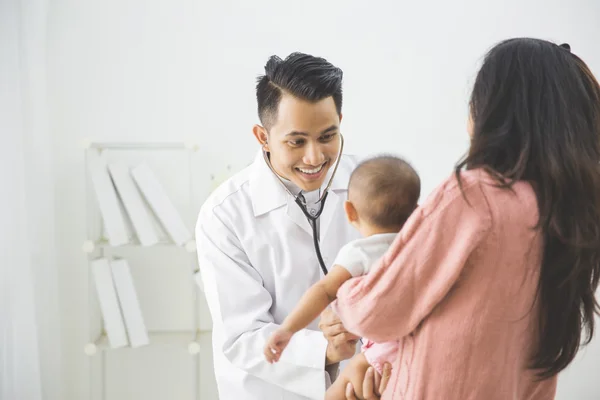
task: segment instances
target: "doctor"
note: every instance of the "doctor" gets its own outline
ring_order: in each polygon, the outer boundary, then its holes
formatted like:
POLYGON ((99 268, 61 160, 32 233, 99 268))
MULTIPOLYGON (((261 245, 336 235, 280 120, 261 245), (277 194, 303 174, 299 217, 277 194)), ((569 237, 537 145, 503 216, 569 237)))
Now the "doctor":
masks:
MULTIPOLYGON (((343 141, 340 131, 342 96, 342 71, 323 59, 295 52, 284 60, 274 56, 269 59, 257 86, 258 115, 262 124, 254 126, 253 132, 261 147, 253 163, 217 188, 204 203, 199 214, 196 231, 200 272, 213 322, 213 352, 215 373, 220 399, 275 400, 323 399, 326 388, 337 375, 339 362, 354 355, 358 338, 347 332, 337 317, 329 311, 307 329, 296 334, 279 363, 271 364, 265 361, 262 351, 266 339, 292 309, 305 291, 324 275, 314 248, 312 226, 295 200, 300 195, 310 216, 316 216, 324 203, 323 209, 315 225, 325 266, 329 266, 342 246, 359 235, 347 222, 343 209, 349 177, 358 161, 351 156, 339 156, 343 141)), ((369 399, 376 399, 387 383, 386 377, 370 374, 365 377, 363 391, 369 399)), ((355 398, 349 387, 348 399, 355 398)))

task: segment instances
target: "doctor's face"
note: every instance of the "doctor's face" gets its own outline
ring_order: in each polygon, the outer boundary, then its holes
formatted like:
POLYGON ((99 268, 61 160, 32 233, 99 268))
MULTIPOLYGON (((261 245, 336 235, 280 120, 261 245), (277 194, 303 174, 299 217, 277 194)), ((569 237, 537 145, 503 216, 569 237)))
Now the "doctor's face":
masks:
POLYGON ((338 114, 332 96, 316 102, 308 102, 284 93, 279 105, 277 119, 268 131, 257 125, 254 131, 255 135, 262 144, 266 138, 265 149, 270 152, 271 165, 280 176, 289 180, 305 191, 312 191, 318 189, 323 183, 329 169, 335 164, 341 142, 339 129, 341 118, 338 114))

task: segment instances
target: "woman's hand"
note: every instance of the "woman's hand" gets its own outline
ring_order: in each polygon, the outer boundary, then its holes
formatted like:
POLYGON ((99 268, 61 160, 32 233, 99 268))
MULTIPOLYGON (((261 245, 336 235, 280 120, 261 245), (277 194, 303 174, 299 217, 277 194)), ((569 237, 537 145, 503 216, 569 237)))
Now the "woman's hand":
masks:
MULTIPOLYGON (((364 377, 362 392, 363 392, 364 400, 376 400, 380 399, 382 394, 386 388, 391 375, 391 364, 385 362, 383 369, 383 376, 379 375, 379 373, 375 371, 373 367, 369 367, 364 377)), ((346 400, 359 400, 355 394, 351 383, 348 383, 346 389, 346 400)))
POLYGON ((351 358, 356 352, 356 347, 359 337, 348 332, 344 327, 338 316, 328 307, 321 315, 319 326, 328 342, 326 358, 326 365, 337 363, 343 360, 351 358))

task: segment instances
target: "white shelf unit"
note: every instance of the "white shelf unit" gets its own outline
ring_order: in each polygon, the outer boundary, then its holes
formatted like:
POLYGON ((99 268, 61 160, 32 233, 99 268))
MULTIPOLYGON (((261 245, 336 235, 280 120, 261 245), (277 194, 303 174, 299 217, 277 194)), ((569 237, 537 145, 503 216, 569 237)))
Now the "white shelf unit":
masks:
MULTIPOLYGON (((185 349, 193 358, 193 391, 195 400, 200 400, 200 359, 202 352, 200 345, 200 335, 211 330, 201 329, 200 322, 199 301, 202 293, 193 276, 198 271, 195 243, 193 239, 183 246, 179 246, 165 239, 152 246, 142 246, 133 233, 128 243, 120 246, 112 246, 103 235, 103 224, 99 209, 91 186, 88 168, 88 152, 132 152, 136 153, 173 151, 180 156, 186 158, 189 197, 187 214, 184 220, 192 217, 194 201, 194 182, 192 157, 198 149, 195 145, 180 143, 114 143, 86 143, 85 146, 86 236, 81 249, 87 255, 87 282, 88 304, 88 342, 84 347, 84 353, 90 357, 89 374, 89 400, 111 400, 106 398, 106 362, 107 352, 131 351, 136 352, 137 348, 128 347, 113 349, 109 344, 104 327, 104 323, 98 306, 93 279, 89 266, 90 261, 99 257, 112 257, 112 252, 122 250, 137 252, 145 252, 158 249, 171 249, 187 253, 189 278, 185 283, 192 286, 193 299, 192 314, 192 329, 181 330, 179 326, 172 330, 148 330, 149 346, 172 346, 185 349), (91 317, 92 312, 96 318, 91 317)), ((177 265, 170 267, 174 268, 187 266, 177 265)))

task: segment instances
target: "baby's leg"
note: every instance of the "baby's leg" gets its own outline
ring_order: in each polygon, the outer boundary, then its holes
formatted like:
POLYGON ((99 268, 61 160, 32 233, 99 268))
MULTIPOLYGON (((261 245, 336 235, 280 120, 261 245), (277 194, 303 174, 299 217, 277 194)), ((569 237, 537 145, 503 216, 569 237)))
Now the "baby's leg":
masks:
POLYGON ((362 387, 365 374, 370 365, 362 352, 353 357, 350 361, 349 365, 341 372, 339 376, 328 390, 327 390, 325 398, 327 400, 346 400, 345 390, 349 381, 351 383, 357 398, 362 399, 362 387))

